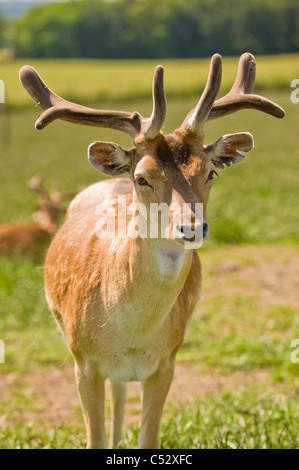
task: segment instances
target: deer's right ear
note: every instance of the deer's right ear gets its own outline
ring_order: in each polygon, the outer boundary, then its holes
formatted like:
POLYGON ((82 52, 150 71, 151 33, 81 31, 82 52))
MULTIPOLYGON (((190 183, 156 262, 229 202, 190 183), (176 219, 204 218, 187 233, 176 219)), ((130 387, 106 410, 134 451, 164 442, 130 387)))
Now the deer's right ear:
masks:
POLYGON ((223 165, 231 166, 231 164, 235 164, 245 159, 245 156, 239 153, 238 150, 246 152, 250 151, 254 145, 253 138, 251 134, 247 132, 241 132, 243 133, 229 134, 225 135, 219 138, 215 143, 205 146, 205 150, 210 157, 215 167, 222 169, 226 167, 223 165))
POLYGON ((115 143, 107 142, 93 142, 88 148, 88 158, 90 163, 97 169, 106 174, 110 176, 117 176, 129 171, 131 166, 131 160, 132 152, 131 150, 127 151, 123 149, 115 143))

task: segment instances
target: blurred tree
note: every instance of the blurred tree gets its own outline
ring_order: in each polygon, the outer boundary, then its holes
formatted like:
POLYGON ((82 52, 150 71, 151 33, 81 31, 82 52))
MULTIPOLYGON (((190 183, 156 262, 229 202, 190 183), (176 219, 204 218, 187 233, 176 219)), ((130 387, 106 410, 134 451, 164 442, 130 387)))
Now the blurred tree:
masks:
POLYGON ((271 54, 281 52, 282 39, 280 30, 281 16, 281 8, 277 8, 281 3, 270 4, 273 2, 269 1, 258 2, 255 0, 248 0, 247 8, 243 8, 238 13, 237 21, 234 22, 234 45, 233 50, 237 53, 250 49, 257 54, 271 54))
POLYGON ((17 56, 38 57, 74 57, 78 55, 77 44, 72 41, 72 29, 78 15, 77 8, 75 9, 65 4, 55 3, 47 6, 38 7, 30 11, 21 18, 16 26, 15 50, 17 56))
POLYGON ((6 36, 6 33, 8 25, 8 22, 1 11, 0 9, 0 47, 1 47, 6 44, 5 43, 7 38, 6 36))
POLYGON ((206 57, 217 51, 224 55, 238 54, 246 50, 259 54, 269 54, 285 52, 294 52, 299 50, 299 4, 298 0, 222 0, 128 0, 73 0, 68 2, 54 3, 31 10, 16 23, 15 47, 17 56, 38 57, 88 57, 111 58, 151 58, 174 57, 206 57))

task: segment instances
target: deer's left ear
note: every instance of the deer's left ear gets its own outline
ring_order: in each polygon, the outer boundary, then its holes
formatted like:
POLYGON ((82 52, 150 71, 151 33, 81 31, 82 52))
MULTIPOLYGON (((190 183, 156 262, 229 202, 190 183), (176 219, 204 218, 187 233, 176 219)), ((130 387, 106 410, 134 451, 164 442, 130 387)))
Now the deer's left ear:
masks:
POLYGON ((107 142, 95 142, 88 147, 88 158, 90 163, 96 168, 102 172, 110 176, 118 176, 130 170, 131 164, 132 150, 127 151, 123 149, 115 143, 107 142))
POLYGON ((215 143, 205 146, 205 150, 211 159, 214 165, 218 168, 224 169, 224 165, 231 166, 231 164, 235 164, 245 159, 245 156, 239 153, 238 150, 245 152, 250 151, 254 146, 253 136, 249 133, 243 132, 245 133, 241 133, 231 134, 225 135, 218 139, 215 143))

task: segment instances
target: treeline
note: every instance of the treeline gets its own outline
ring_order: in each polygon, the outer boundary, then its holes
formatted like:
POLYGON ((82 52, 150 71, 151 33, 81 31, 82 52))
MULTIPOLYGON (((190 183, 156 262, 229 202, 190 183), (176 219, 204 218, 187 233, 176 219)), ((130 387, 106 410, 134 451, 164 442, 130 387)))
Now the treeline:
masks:
POLYGON ((14 24, 10 39, 16 55, 20 57, 58 57, 123 58, 160 58, 208 57, 216 51, 224 55, 236 55, 248 50, 256 54, 273 54, 299 51, 299 0, 116 0, 112 1, 83 0, 59 3, 54 3, 31 10, 14 24))

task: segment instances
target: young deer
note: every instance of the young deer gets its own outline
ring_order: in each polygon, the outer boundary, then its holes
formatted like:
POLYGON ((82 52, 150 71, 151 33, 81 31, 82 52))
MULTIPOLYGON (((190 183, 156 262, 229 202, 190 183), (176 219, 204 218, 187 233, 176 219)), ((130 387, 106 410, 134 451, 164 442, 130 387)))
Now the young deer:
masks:
POLYGON ((221 55, 215 54, 212 58, 207 84, 195 109, 189 113, 179 128, 169 135, 164 135, 161 130, 166 116, 166 104, 163 82, 163 67, 157 66, 153 82, 153 110, 150 118, 145 119, 137 112, 103 111, 91 109, 66 101, 49 90, 33 68, 26 66, 21 69, 20 76, 23 86, 39 106, 45 110, 36 123, 36 128, 40 130, 57 118, 74 123, 120 130, 130 135, 135 146, 127 151, 114 143, 96 142, 89 146, 88 155, 91 164, 108 176, 118 176, 126 173, 128 178, 116 178, 97 183, 82 191, 72 202, 67 213, 66 221, 53 240, 46 258, 45 271, 46 295, 50 308, 64 332, 75 361, 75 372, 86 425, 88 448, 105 448, 107 444, 104 423, 104 381, 108 377, 112 384, 114 407, 113 446, 120 442, 125 398, 125 381, 141 381, 143 386, 143 408, 139 444, 140 448, 155 448, 159 446, 158 432, 163 406, 172 381, 176 354, 182 343, 187 324, 199 297, 201 272, 195 239, 201 232, 206 239, 209 231, 206 215, 209 194, 214 179, 215 169, 237 163, 245 158, 238 150, 246 152, 253 148, 253 137, 247 132, 225 135, 212 144, 203 145, 205 122, 245 108, 253 108, 279 118, 284 117, 284 112, 279 106, 265 98, 251 93, 255 79, 255 59, 250 53, 241 55, 236 79, 230 93, 215 102, 221 80, 221 55), (183 211, 187 203, 190 210, 190 223, 175 223, 169 236, 146 237, 135 236, 136 218, 127 219, 127 236, 99 237, 96 228, 99 219, 113 204, 116 208, 119 195, 126 196, 127 204, 140 203, 150 212, 151 203, 166 203, 172 213, 183 211), (203 204, 203 219, 199 223, 196 216, 196 203, 203 204))
POLYGON ((30 251, 32 252, 39 249, 51 240, 51 238, 58 229, 59 225, 59 215, 66 210, 61 206, 62 194, 58 191, 52 191, 50 194, 43 188, 41 179, 38 177, 34 177, 27 183, 30 189, 39 196, 38 206, 32 216, 32 223, 15 222, 2 224, 0 226, 0 253, 14 253, 23 254, 30 251))

